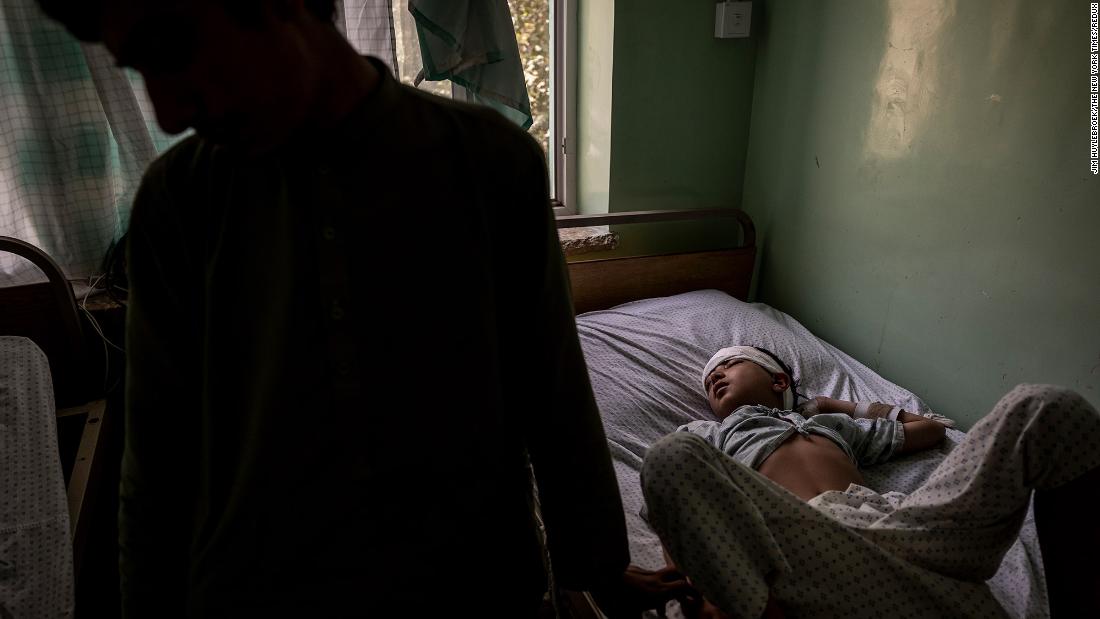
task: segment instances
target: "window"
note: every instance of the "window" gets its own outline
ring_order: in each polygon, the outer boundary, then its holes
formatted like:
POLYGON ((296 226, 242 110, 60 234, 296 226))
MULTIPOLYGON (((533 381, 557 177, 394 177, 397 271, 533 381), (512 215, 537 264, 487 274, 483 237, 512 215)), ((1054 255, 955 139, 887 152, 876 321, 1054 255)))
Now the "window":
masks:
MULTIPOLYGON (((508 0, 531 104, 533 121, 528 131, 543 147, 549 169, 551 196, 556 214, 572 214, 576 212, 572 181, 575 177, 568 136, 575 116, 572 84, 569 80, 575 61, 570 52, 573 48, 575 13, 571 10, 574 3, 566 0, 508 0)), ((420 51, 414 20, 403 2, 393 2, 393 14, 398 71, 402 82, 412 85, 421 66, 420 51)), ((449 98, 452 92, 451 83, 422 81, 418 88, 449 98)))

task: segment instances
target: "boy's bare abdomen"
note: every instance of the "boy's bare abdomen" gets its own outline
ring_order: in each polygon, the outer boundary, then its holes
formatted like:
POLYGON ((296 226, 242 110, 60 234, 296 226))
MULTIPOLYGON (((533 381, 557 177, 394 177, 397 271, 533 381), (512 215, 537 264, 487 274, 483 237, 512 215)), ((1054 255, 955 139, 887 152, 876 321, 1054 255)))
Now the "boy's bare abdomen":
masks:
POLYGON ((824 436, 814 435, 807 436, 795 433, 766 458, 757 469, 761 474, 787 489, 805 501, 829 490, 846 490, 850 483, 863 484, 863 479, 858 469, 841 449, 832 441, 824 436))

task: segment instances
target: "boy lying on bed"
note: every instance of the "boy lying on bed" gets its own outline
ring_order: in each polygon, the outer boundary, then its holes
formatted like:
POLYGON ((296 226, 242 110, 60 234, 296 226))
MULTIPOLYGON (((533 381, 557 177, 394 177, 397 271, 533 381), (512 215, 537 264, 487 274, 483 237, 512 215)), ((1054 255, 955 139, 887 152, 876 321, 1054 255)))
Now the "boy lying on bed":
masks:
POLYGON ((858 467, 939 444, 945 433, 946 418, 930 419, 879 404, 857 404, 819 397, 794 410, 791 371, 770 353, 750 346, 719 350, 706 366, 702 378, 708 400, 719 421, 696 421, 657 442, 647 453, 641 474, 649 520, 687 581, 673 564, 655 574, 632 568, 624 579, 640 599, 680 598, 689 615, 714 617, 809 616, 881 617, 1005 616, 984 582, 994 574, 1016 537, 1035 488, 1037 522, 1053 616, 1100 616, 1097 569, 1076 569, 1078 553, 1093 557, 1100 548, 1100 529, 1095 524, 1093 495, 1100 476, 1100 414, 1075 393, 1051 386, 1021 385, 1005 396, 948 456, 919 489, 907 497, 895 492, 882 496, 864 487, 858 467))

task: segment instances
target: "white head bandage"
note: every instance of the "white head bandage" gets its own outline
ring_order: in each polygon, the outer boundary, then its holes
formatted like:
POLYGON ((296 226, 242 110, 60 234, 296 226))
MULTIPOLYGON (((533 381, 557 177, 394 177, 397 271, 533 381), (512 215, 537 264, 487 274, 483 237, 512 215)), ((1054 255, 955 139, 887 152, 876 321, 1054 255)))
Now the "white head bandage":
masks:
POLYGON ((730 359, 743 359, 756 363, 772 374, 781 373, 788 376, 788 387, 782 394, 784 410, 793 410, 794 398, 791 383, 793 379, 771 356, 754 347, 748 346, 734 346, 721 349, 711 357, 705 366, 702 375, 703 390, 706 394, 706 379, 717 366, 730 359))

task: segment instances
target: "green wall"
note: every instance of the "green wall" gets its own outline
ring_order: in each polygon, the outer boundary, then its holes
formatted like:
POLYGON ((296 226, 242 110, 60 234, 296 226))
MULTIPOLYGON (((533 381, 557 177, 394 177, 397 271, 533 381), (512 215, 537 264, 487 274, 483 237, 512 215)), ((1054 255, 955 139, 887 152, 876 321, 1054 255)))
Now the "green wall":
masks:
MULTIPOLYGON (((735 207, 740 205, 752 99, 753 39, 714 39, 714 3, 709 1, 671 2, 664 0, 607 1, 581 0, 579 7, 579 84, 578 109, 580 145, 578 180, 579 210, 582 214, 642 210, 735 207)), ((599 253, 598 257, 672 251, 701 245, 728 246, 735 226, 679 224, 625 226, 618 229, 622 243, 617 251, 599 253)))
POLYGON ((577 77, 577 186, 578 214, 608 213, 609 201, 609 174, 611 157, 612 87, 615 21, 613 0, 581 0, 578 4, 577 16, 578 26, 577 46, 578 50, 577 77))
POLYGON ((637 0, 616 3, 614 94, 612 105, 612 154, 610 174, 610 212, 678 208, 702 208, 740 204, 745 154, 752 102, 753 46, 752 39, 714 39, 714 2, 670 2, 666 0, 637 0))
MULTIPOLYGON (((932 407, 970 425, 1018 382, 1052 382, 1076 389, 1096 405, 1100 401, 1100 179, 1088 170, 1088 2, 1081 0, 1026 4, 1022 1, 878 0, 826 3, 815 0, 754 2, 757 39, 754 97, 742 206, 756 220, 762 251, 757 298, 795 316, 820 336, 925 398, 932 407)), ((696 108, 691 95, 679 101, 684 111, 696 108)), ((728 145, 728 159, 737 159, 736 143, 728 145)))

